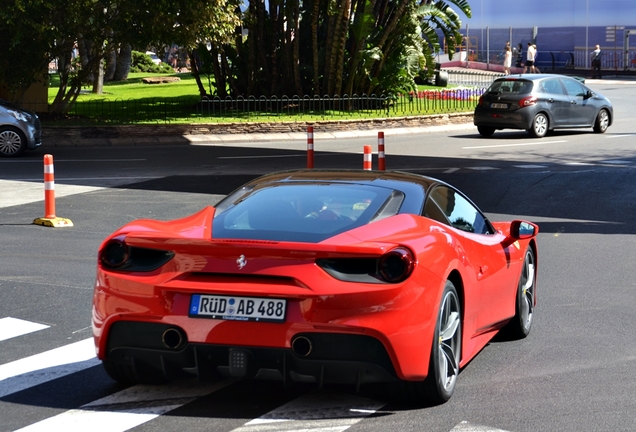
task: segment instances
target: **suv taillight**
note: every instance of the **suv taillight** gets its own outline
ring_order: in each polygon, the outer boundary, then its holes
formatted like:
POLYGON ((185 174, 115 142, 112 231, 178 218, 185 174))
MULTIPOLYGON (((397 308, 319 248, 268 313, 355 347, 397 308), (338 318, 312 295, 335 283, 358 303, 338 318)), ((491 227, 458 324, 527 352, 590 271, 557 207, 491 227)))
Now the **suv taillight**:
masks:
POLYGON ((534 96, 529 96, 524 98, 519 101, 519 105, 521 108, 531 106, 536 104, 537 102, 537 98, 534 96))

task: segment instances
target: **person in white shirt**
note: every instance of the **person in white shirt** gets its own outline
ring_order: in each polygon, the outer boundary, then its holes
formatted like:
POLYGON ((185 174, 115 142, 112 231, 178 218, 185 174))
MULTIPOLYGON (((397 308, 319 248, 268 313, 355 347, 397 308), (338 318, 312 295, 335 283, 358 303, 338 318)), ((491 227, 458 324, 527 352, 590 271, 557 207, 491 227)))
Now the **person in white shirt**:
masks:
POLYGON ((526 69, 525 72, 528 73, 535 73, 535 69, 534 62, 536 55, 536 48, 533 43, 529 42, 528 43, 526 64, 525 62, 526 69))
POLYGON ((504 55, 504 59, 503 63, 504 73, 505 75, 509 75, 512 61, 512 53, 511 48, 508 44, 505 48, 504 55))

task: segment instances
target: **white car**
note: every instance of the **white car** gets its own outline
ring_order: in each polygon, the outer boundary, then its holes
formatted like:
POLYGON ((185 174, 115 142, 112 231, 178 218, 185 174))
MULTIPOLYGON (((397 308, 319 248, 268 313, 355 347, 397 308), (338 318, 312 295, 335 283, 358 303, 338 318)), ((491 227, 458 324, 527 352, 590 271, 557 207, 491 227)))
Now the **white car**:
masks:
POLYGON ((154 63, 158 65, 159 64, 162 62, 160 58, 157 55, 157 54, 151 51, 147 51, 146 54, 146 55, 150 56, 153 62, 154 63))

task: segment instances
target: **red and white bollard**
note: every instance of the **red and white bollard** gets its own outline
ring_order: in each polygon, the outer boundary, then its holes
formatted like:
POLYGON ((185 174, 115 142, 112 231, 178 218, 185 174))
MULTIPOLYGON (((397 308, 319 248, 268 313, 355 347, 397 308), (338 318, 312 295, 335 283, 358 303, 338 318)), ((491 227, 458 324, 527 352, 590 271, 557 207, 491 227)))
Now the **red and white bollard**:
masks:
POLYGON ((382 132, 378 132, 378 170, 383 171, 385 171, 386 168, 385 163, 385 152, 384 137, 384 133, 382 132))
POLYGON ((363 165, 363 169, 366 170, 372 170, 372 146, 370 145, 365 145, 364 148, 363 165))
POLYGON ((55 218, 55 192, 54 171, 53 156, 47 153, 44 157, 44 179, 45 201, 45 218, 55 218))
POLYGON ((52 227, 68 227, 73 226, 73 223, 68 219, 56 217, 55 198, 54 166, 53 161, 53 156, 47 153, 44 157, 44 178, 45 200, 45 216, 41 218, 37 218, 32 222, 35 224, 52 227))
POLYGON ((307 131, 307 168, 310 169, 314 168, 314 132, 312 126, 308 126, 307 131))

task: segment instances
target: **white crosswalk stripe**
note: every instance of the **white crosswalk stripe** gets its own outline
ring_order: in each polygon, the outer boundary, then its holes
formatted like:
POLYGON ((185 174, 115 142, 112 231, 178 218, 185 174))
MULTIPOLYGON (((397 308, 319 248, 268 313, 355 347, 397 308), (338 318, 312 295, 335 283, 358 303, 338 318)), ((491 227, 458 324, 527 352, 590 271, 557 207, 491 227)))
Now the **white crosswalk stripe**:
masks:
POLYGON ((0 318, 0 341, 6 340, 41 330, 48 328, 50 326, 10 317, 0 318))
POLYGON ((340 432, 344 431, 368 416, 373 414, 382 407, 385 403, 346 394, 312 394, 300 397, 262 416, 247 423, 243 426, 232 431, 233 432, 300 431, 323 432, 340 432))
POLYGON ((84 340, 25 358, 8 363, 0 365, 0 398, 66 375, 72 374, 99 364, 95 356, 94 344, 92 337, 84 340))
POLYGON ((201 397, 225 387, 234 381, 229 379, 212 384, 186 383, 180 383, 162 386, 135 386, 69 411, 33 424, 19 430, 19 432, 45 432, 61 430, 68 432, 122 432, 145 423, 201 397))

